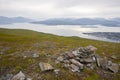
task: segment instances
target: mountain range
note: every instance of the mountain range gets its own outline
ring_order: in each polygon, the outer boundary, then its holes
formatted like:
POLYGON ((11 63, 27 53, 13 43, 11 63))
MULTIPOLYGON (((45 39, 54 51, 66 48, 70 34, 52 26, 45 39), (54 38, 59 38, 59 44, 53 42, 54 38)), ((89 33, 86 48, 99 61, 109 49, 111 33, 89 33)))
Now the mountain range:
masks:
POLYGON ((0 16, 0 24, 6 24, 21 23, 28 23, 37 24, 52 25, 98 25, 112 27, 120 27, 120 18, 113 18, 109 19, 101 18, 76 18, 78 19, 70 18, 54 18, 43 20, 38 20, 38 21, 31 19, 23 17, 10 17, 0 16))
POLYGON ((98 18, 90 19, 92 18, 84 18, 74 19, 66 18, 68 19, 63 18, 60 18, 56 19, 49 19, 42 21, 36 21, 31 23, 38 24, 52 25, 98 25, 112 27, 120 27, 120 18, 114 18, 110 19, 98 18))

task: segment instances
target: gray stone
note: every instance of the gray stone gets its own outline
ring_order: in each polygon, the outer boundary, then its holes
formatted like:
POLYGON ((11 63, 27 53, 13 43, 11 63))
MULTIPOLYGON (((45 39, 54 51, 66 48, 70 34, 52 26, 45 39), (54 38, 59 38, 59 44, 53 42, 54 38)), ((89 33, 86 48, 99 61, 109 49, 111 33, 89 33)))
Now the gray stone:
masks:
POLYGON ((110 66, 112 65, 112 61, 108 61, 107 65, 110 66))
POLYGON ((87 64, 86 67, 92 69, 96 68, 95 67, 95 65, 93 64, 87 64))
POLYGON ((69 59, 76 57, 73 55, 75 54, 70 53, 66 53, 66 58, 69 59))
POLYGON ((91 52, 93 52, 97 50, 97 48, 91 45, 89 46, 88 46, 85 48, 91 52))
POLYGON ((113 63, 107 67, 109 70, 115 73, 117 73, 119 70, 119 65, 115 63, 113 63))
POLYGON ((100 67, 103 69, 107 70, 108 62, 108 60, 104 58, 102 58, 98 61, 100 62, 100 67))
POLYGON ((81 47, 78 49, 78 53, 81 54, 86 52, 85 48, 83 47, 81 47))
POLYGON ((97 55, 94 56, 94 57, 96 61, 97 66, 100 67, 101 66, 100 62, 101 58, 97 55))
POLYGON ((99 58, 98 57, 97 62, 98 67, 101 67, 102 69, 106 69, 107 63, 108 62, 103 60, 105 59, 99 58))
POLYGON ((70 70, 73 72, 80 72, 79 67, 73 64, 70 65, 70 70))
POLYGON ((63 62, 67 64, 71 63, 70 62, 69 60, 64 60, 63 62))
POLYGON ((83 69, 84 65, 78 61, 74 59, 70 59, 71 63, 77 66, 81 69, 83 69))
POLYGON ((115 63, 113 63, 110 61, 109 61, 105 58, 97 58, 97 62, 98 62, 100 67, 105 70, 109 70, 115 73, 117 73, 119 70, 119 65, 115 63))
POLYGON ((93 59, 89 58, 83 58, 85 59, 80 59, 80 62, 84 64, 91 63, 93 62, 93 59))
POLYGON ((80 58, 79 57, 75 57, 75 60, 80 61, 80 58))
POLYGON ((57 59, 57 61, 62 62, 63 62, 64 59, 63 56, 59 56, 57 59))
POLYGON ((95 56, 92 57, 93 61, 97 61, 96 60, 95 56))
POLYGON ((67 68, 71 65, 67 64, 64 64, 66 63, 62 64, 65 65, 63 67, 67 68))
POLYGON ((89 55, 86 53, 82 53, 78 56, 81 58, 88 58, 89 55))
POLYGON ((13 77, 11 80, 33 80, 29 78, 25 76, 25 75, 21 70, 19 73, 14 76, 13 77))
POLYGON ((79 56, 78 51, 79 50, 74 50, 76 51, 72 51, 72 54, 77 57, 79 56))
POLYGON ((92 46, 88 46, 86 47, 81 47, 78 49, 79 53, 81 56, 82 57, 87 57, 91 54, 96 53, 94 52, 98 49, 96 47, 92 46))
POLYGON ((50 65, 50 64, 42 62, 40 62, 39 65, 41 69, 41 71, 50 71, 55 69, 50 65))

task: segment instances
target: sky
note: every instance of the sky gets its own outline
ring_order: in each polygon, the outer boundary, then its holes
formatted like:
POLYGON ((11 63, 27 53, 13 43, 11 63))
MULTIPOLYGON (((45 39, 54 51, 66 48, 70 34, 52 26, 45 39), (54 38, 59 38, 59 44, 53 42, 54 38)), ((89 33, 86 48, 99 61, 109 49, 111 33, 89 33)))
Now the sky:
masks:
POLYGON ((21 16, 35 19, 39 19, 56 18, 97 18, 95 17, 104 18, 111 18, 120 17, 120 0, 0 0, 0 16, 5 16, 12 17, 21 16))

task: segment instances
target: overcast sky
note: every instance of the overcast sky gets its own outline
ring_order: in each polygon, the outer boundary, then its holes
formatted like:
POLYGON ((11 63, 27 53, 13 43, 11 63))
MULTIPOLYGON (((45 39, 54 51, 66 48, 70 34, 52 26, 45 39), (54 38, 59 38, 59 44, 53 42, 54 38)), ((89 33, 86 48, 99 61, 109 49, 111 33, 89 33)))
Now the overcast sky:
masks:
POLYGON ((79 18, 88 17, 92 18, 97 17, 107 18, 120 17, 120 0, 0 0, 0 16, 9 16, 11 17, 20 16, 32 18, 38 19, 55 18, 79 18))

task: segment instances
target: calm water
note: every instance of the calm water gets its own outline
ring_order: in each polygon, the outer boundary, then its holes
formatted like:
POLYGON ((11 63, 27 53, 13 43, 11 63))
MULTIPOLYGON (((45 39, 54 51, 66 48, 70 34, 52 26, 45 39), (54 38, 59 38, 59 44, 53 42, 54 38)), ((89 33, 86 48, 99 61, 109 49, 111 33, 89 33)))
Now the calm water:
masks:
POLYGON ((91 39, 101 40, 106 41, 115 42, 117 41, 106 39, 108 38, 104 38, 96 37, 92 36, 83 34, 81 33, 94 32, 120 32, 120 27, 112 27, 98 26, 99 25, 93 26, 83 26, 69 25, 62 25, 52 26, 44 25, 36 24, 22 23, 18 23, 14 24, 2 25, 0 25, 0 28, 4 28, 15 29, 27 29, 37 31, 39 32, 50 33, 62 36, 75 36, 91 39))

